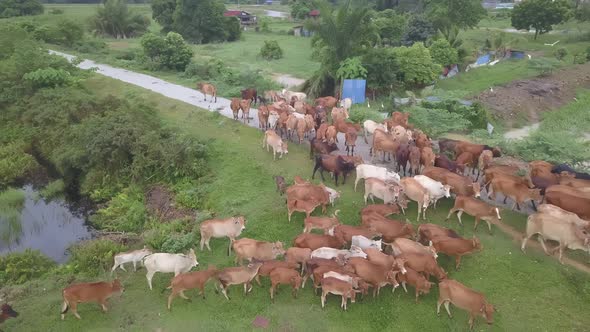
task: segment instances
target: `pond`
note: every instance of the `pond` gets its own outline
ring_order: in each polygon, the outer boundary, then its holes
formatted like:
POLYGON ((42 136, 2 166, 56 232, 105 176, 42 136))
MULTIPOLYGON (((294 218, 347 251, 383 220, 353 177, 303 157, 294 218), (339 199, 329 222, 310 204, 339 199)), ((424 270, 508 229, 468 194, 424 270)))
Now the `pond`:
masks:
MULTIPOLYGON (((0 237, 0 255, 10 252, 21 252, 28 248, 38 250, 58 263, 64 263, 67 259, 67 248, 73 244, 91 237, 90 229, 86 224, 82 213, 74 212, 64 200, 58 199, 46 202, 29 184, 23 188, 26 196, 24 206, 20 214, 20 232, 11 235, 9 241, 3 240, 4 236, 0 237)), ((7 220, 0 220, 3 224, 7 220)))

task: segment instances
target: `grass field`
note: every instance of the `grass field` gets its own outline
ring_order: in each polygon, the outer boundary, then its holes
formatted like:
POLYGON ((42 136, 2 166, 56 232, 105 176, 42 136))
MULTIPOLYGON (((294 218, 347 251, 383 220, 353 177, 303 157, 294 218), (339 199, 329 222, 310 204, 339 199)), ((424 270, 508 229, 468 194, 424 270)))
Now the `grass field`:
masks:
MULTIPOLYGON (((151 331, 160 328, 164 331, 224 331, 253 330, 251 323, 258 314, 270 319, 270 330, 308 331, 381 330, 417 331, 467 331, 467 314, 453 307, 454 319, 449 319, 446 315, 436 316, 435 305, 438 291, 435 286, 430 294, 422 297, 418 304, 414 303, 413 289, 407 294, 398 289, 393 296, 386 287, 378 298, 367 298, 350 306, 348 312, 341 312, 336 297, 330 296, 326 308, 321 310, 319 297, 314 296, 309 288, 302 290, 298 299, 293 299, 285 286, 272 305, 268 295, 269 281, 265 280, 262 288, 256 286, 247 298, 242 295, 240 287, 231 288, 229 301, 214 293, 211 283, 206 289, 207 299, 203 300, 192 291, 187 294, 194 300, 190 303, 177 298, 171 313, 164 309, 168 292, 159 292, 168 284, 170 275, 157 274, 154 279, 154 292, 148 290, 143 269, 136 273, 119 273, 127 289, 123 295, 110 300, 110 312, 103 314, 95 304, 80 305, 81 322, 69 314, 64 322, 60 321, 61 290, 69 281, 59 277, 52 277, 32 283, 20 289, 20 295, 10 302, 22 315, 3 324, 5 331, 151 331)), ((153 103, 165 123, 177 131, 192 135, 207 143, 211 149, 210 165, 215 174, 213 182, 207 185, 208 196, 206 208, 216 212, 218 216, 244 214, 249 222, 242 236, 264 240, 282 240, 289 247, 293 238, 301 232, 303 215, 297 213, 289 224, 283 198, 276 194, 272 175, 281 175, 288 179, 298 175, 309 178, 312 166, 306 148, 290 144, 290 153, 281 161, 272 161, 272 155, 260 148, 262 133, 220 116, 124 83, 95 75, 86 83, 89 88, 102 94, 113 94, 131 99, 136 98, 153 103)), ((464 258, 461 269, 455 272, 452 260, 443 256, 438 260, 451 277, 485 293, 490 301, 498 307, 494 325, 489 329, 480 319, 475 328, 479 331, 585 331, 590 323, 590 280, 588 276, 532 249, 525 256, 519 251, 519 244, 496 228, 490 236, 482 225, 477 234, 484 247, 483 251, 464 258)), ((351 181, 337 189, 342 190, 342 199, 329 212, 339 208, 342 223, 359 224, 359 211, 363 205, 361 193, 353 193, 351 181)), ((227 240, 212 240, 213 253, 196 251, 201 270, 208 265, 231 266, 234 258, 226 256, 227 240)), ((428 221, 441 224, 452 202, 445 199, 436 211, 428 211, 428 221)), ((503 211, 502 216, 507 224, 522 231, 525 221, 524 215, 503 211)), ((454 217, 448 225, 467 237, 472 236, 473 219, 466 216, 464 229, 458 225, 454 217)), ((415 204, 407 216, 415 223, 415 204)), ((586 256, 574 255, 586 262, 586 256)), ((98 279, 109 279, 107 274, 98 279)))

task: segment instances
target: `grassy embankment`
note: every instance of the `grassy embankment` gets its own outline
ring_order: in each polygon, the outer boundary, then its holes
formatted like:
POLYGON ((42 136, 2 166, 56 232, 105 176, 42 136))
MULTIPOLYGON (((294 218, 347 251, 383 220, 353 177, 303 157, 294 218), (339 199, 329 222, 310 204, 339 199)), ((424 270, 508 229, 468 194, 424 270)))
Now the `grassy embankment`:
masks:
MULTIPOLYGON (((268 293, 269 281, 265 280, 262 288, 255 286, 253 292, 245 299, 239 286, 230 290, 231 302, 213 293, 212 284, 206 288, 207 299, 203 300, 190 291, 191 303, 177 298, 171 313, 164 309, 168 292, 159 293, 168 284, 170 275, 157 274, 154 280, 155 290, 150 292, 147 287, 143 269, 136 273, 119 273, 126 287, 123 297, 110 300, 110 312, 103 314, 96 305, 80 305, 81 322, 68 315, 65 322, 60 321, 61 289, 68 281, 50 277, 32 283, 22 289, 22 295, 10 302, 21 314, 19 318, 7 321, 3 327, 6 331, 143 331, 161 328, 165 331, 198 330, 250 330, 252 321, 258 315, 270 318, 272 330, 391 330, 467 330, 467 314, 453 307, 454 318, 436 317, 435 308, 438 289, 434 288, 415 305, 412 289, 408 295, 398 289, 393 296, 386 287, 377 299, 369 298, 350 306, 348 312, 342 312, 335 297, 329 296, 327 308, 322 311, 319 299, 307 288, 294 300, 285 286, 279 294, 274 305, 270 303, 268 293)), ((280 174, 290 179, 295 175, 310 177, 312 165, 306 149, 292 144, 285 159, 274 162, 271 155, 260 147, 261 133, 225 118, 123 83, 96 75, 86 85, 98 93, 138 98, 154 103, 162 118, 169 126, 208 142, 212 149, 210 163, 216 177, 208 186, 207 208, 222 216, 244 214, 249 222, 243 236, 263 240, 282 240, 288 247, 292 240, 302 229, 302 215, 297 213, 291 223, 287 222, 284 198, 276 195, 272 175, 280 174)), ((459 271, 455 271, 452 259, 440 257, 440 264, 449 272, 451 277, 485 293, 490 301, 499 308, 492 331, 563 330, 584 331, 590 322, 587 313, 590 308, 590 282, 588 276, 531 249, 526 257, 520 252, 519 245, 496 228, 488 235, 483 224, 477 233, 484 246, 483 251, 466 257, 459 271)), ((342 223, 359 224, 359 210, 363 207, 362 194, 353 192, 350 182, 340 188, 343 197, 331 211, 339 208, 342 223)), ((231 266, 234 258, 226 256, 227 240, 212 240, 213 252, 197 252, 201 270, 208 265, 231 266)), ((428 211, 428 221, 442 224, 452 201, 444 200, 435 211, 428 211)), ((522 231, 525 221, 523 215, 503 211, 504 222, 522 231)), ((473 219, 466 216, 464 229, 453 218, 449 225, 465 236, 472 236, 473 219)), ((416 206, 412 203, 408 216, 414 224, 416 206)), ((476 330, 489 330, 479 319, 476 330)))

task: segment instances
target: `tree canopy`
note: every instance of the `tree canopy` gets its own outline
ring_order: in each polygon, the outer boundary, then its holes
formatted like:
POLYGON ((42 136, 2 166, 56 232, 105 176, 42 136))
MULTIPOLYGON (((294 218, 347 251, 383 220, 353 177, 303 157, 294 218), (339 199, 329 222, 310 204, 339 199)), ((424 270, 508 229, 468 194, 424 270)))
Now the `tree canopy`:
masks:
POLYGON ((44 8, 39 0, 0 0, 0 18, 6 18, 8 17, 19 16, 38 15, 44 13, 44 8))
POLYGON ((408 87, 421 87, 432 83, 439 75, 441 71, 440 65, 434 63, 428 48, 425 47, 423 43, 419 42, 409 47, 405 47, 405 46, 394 48, 394 54, 400 70, 400 78, 408 87))
POLYGON ((419 15, 418 16, 414 16, 409 20, 408 25, 404 34, 402 38, 402 45, 410 46, 416 42, 424 42, 434 35, 436 32, 431 22, 423 16, 419 15))
POLYGON ((132 12, 128 8, 126 0, 107 0, 102 7, 98 7, 96 15, 91 18, 91 24, 93 27, 95 33, 99 34, 108 35, 117 38, 126 38, 140 35, 146 32, 150 22, 149 18, 140 14, 132 12))
POLYGON ((486 16, 486 11, 482 6, 480 0, 431 0, 427 2, 426 11, 427 16, 434 25, 436 29, 447 29, 453 26, 456 26, 463 29, 472 28, 476 26, 482 18, 486 16))
POLYGON ((552 30, 552 26, 560 23, 564 21, 568 18, 569 8, 569 4, 564 0, 528 0, 522 2, 515 7, 512 12, 511 21, 513 27, 520 30, 523 29, 529 30, 534 27, 535 33, 534 40, 539 36, 537 35, 546 33, 552 30))
POLYGON ((458 63, 458 54, 456 49, 454 49, 446 39, 438 39, 432 43, 429 49, 431 56, 434 62, 442 66, 449 66, 458 63))

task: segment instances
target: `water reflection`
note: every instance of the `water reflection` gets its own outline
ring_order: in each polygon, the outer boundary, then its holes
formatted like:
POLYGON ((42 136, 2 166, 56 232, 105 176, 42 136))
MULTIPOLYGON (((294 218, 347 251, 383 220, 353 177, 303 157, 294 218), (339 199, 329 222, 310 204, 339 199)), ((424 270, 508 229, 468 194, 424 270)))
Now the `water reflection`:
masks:
MULTIPOLYGON (((67 260, 66 250, 69 246, 78 241, 90 238, 91 234, 82 216, 74 214, 63 200, 54 200, 46 203, 31 186, 27 185, 23 189, 26 195, 24 207, 20 215, 21 232, 13 232, 18 229, 12 226, 10 240, 4 236, 0 237, 0 254, 23 251, 28 248, 39 250, 43 253, 57 262, 61 263, 67 260)), ((0 220, 3 227, 9 225, 8 220, 0 220)))

